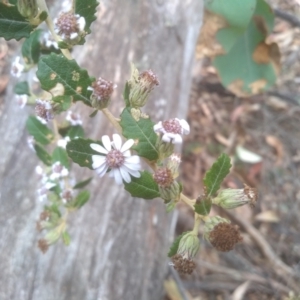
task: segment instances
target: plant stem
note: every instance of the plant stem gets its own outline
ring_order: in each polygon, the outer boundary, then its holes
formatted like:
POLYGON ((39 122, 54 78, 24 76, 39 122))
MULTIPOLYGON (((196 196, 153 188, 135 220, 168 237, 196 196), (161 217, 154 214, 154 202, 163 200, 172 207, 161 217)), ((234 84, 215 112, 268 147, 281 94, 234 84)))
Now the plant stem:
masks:
POLYGON ((194 227, 192 231, 197 235, 198 233, 201 220, 201 218, 196 212, 195 215, 194 219, 195 219, 194 223, 194 227))
POLYGON ((117 130, 121 135, 122 133, 122 128, 119 123, 109 110, 108 108, 105 108, 101 110, 106 117, 112 124, 117 130))
POLYGON ((182 193, 181 192, 180 199, 188 205, 194 210, 194 207, 195 201, 190 199, 182 193))
MULTIPOLYGON (((61 41, 62 41, 59 36, 55 33, 54 29, 54 25, 49 13, 49 11, 46 3, 45 0, 37 0, 37 3, 41 11, 46 11, 48 15, 46 20, 45 21, 53 37, 57 43, 61 41)), ((62 53, 67 59, 71 60, 72 58, 70 51, 67 49, 60 49, 62 53)))

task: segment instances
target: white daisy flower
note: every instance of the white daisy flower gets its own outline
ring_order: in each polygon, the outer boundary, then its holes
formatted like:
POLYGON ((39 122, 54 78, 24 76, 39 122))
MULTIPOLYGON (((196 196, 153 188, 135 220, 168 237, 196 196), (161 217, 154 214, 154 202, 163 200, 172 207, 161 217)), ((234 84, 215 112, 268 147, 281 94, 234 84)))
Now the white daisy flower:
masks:
POLYGON ((129 149, 133 146, 135 140, 130 139, 125 142, 122 147, 122 143, 121 136, 117 134, 113 134, 113 141, 110 140, 109 136, 106 135, 102 137, 103 148, 100 144, 91 144, 90 147, 94 150, 102 154, 103 155, 93 155, 92 158, 93 162, 92 166, 100 177, 104 176, 108 169, 110 169, 109 177, 114 177, 117 184, 122 184, 123 179, 127 183, 131 182, 131 176, 138 178, 141 176, 139 170, 141 170, 140 157, 136 155, 131 156, 129 149))
POLYGON ((11 75, 15 77, 19 78, 24 70, 25 66, 24 65, 20 63, 20 56, 17 56, 12 64, 11 71, 11 75))
POLYGON ((155 125, 154 126, 154 131, 157 133, 161 133, 162 135, 162 140, 167 143, 178 144, 182 143, 182 139, 181 135, 185 134, 186 136, 190 131, 190 127, 188 123, 183 119, 174 118, 166 121, 161 122, 161 121, 155 125))

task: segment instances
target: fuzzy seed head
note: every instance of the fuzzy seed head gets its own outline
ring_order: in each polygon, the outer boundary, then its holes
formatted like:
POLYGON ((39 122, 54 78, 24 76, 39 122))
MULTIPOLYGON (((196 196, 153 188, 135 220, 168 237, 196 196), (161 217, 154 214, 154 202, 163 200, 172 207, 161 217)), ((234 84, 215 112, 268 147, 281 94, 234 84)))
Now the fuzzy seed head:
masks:
POLYGON ((182 255, 178 254, 177 254, 172 257, 172 261, 174 265, 174 267, 179 273, 186 274, 191 274, 194 270, 196 266, 195 262, 191 259, 183 258, 182 255))
POLYGON ((52 108, 50 103, 46 101, 38 99, 36 101, 35 112, 37 116, 46 122, 47 122, 51 119, 53 119, 53 114, 52 116, 51 108, 52 108))
POLYGON ((154 87, 154 86, 159 85, 159 82, 157 77, 155 73, 150 69, 150 70, 145 71, 139 74, 139 80, 141 84, 141 86, 145 88, 145 90, 151 91, 154 87))
POLYGON ((154 179, 157 184, 161 187, 166 188, 170 187, 174 180, 171 170, 167 168, 158 168, 155 172, 153 176, 154 179))
POLYGON ((99 101, 110 98, 112 94, 114 89, 114 84, 110 81, 106 81, 100 77, 92 84, 93 92, 93 96, 99 101))
POLYGON ((48 242, 44 239, 40 239, 39 241, 38 239, 38 248, 43 252, 41 253, 46 253, 49 247, 49 246, 48 242))
POLYGON ((210 233, 209 232, 208 238, 213 247, 215 247, 218 251, 227 252, 233 249, 235 245, 243 240, 238 227, 237 225, 233 225, 229 223, 225 222, 220 222, 222 223, 217 224, 210 233))

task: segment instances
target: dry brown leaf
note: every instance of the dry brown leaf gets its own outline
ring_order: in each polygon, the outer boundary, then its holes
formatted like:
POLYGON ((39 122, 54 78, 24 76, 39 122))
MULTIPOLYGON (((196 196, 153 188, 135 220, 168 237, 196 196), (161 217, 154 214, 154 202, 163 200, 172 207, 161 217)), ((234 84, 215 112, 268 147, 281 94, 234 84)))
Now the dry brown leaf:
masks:
MULTIPOLYGON (((164 281, 164 286, 166 293, 169 298, 169 299, 174 300, 183 300, 183 297, 182 297, 180 292, 175 281, 173 279, 169 279, 164 281)), ((186 291, 187 299, 189 300, 193 300, 192 296, 186 291)))
POLYGON ((275 149, 277 157, 276 162, 277 165, 279 165, 283 162, 282 161, 284 154, 284 148, 282 143, 278 138, 274 136, 268 135, 265 139, 268 144, 275 149))
POLYGON ((271 210, 267 210, 267 211, 262 212, 255 216, 255 220, 258 221, 272 223, 276 223, 280 221, 280 220, 279 216, 275 212, 271 210))
POLYGON ((249 86, 252 92, 252 94, 257 94, 263 91, 263 90, 267 84, 268 82, 264 79, 261 79, 257 80, 251 83, 249 86))
POLYGON ((226 88, 232 92, 236 95, 240 97, 247 97, 252 95, 243 90, 243 88, 244 82, 240 79, 238 79, 234 81, 226 88))
POLYGON ((196 52, 196 57, 199 59, 205 56, 212 57, 225 53, 221 45, 217 42, 215 37, 217 32, 222 28, 227 27, 226 21, 219 15, 212 13, 208 11, 205 11, 203 24, 198 41, 196 52))

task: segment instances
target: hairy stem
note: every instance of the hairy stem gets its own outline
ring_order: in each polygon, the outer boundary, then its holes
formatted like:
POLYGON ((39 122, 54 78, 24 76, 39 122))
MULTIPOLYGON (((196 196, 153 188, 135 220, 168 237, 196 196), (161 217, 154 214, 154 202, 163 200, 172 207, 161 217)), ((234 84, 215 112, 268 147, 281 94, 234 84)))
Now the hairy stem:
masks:
POLYGON ((106 108, 102 109, 103 114, 106 116, 106 117, 112 124, 121 135, 122 133, 122 128, 119 123, 109 110, 108 108, 106 108))

